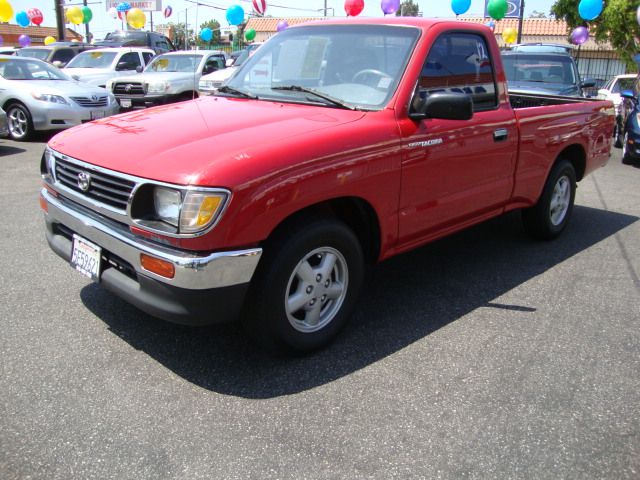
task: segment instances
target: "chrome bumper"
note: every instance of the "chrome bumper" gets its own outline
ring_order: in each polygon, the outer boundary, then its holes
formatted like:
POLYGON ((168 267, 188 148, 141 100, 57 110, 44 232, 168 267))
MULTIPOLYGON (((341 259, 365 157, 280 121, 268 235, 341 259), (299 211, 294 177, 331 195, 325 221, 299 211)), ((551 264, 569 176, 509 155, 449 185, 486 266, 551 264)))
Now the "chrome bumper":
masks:
MULTIPOLYGON (((262 252, 261 248, 211 253, 204 255, 182 251, 163 246, 132 234, 127 227, 117 228, 121 225, 91 216, 90 212, 83 213, 62 198, 56 198, 43 187, 41 194, 46 202, 48 210, 44 215, 50 231, 53 224, 60 224, 129 263, 135 269, 136 274, 151 278, 177 288, 189 290, 204 290, 227 287, 249 283, 260 259, 262 252), (171 263, 175 268, 175 277, 170 279, 157 275, 142 268, 140 262, 140 254, 146 254, 171 263)), ((62 252, 55 248, 50 239, 51 246, 60 255, 69 259, 72 252, 62 252)))

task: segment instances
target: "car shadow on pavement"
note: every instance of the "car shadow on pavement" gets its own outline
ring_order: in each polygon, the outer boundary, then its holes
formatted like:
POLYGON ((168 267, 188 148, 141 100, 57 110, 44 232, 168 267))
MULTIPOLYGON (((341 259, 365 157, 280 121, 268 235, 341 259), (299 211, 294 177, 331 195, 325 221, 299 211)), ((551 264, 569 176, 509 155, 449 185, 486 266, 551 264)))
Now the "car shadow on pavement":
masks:
POLYGON ((8 146, 6 142, 0 140, 0 157, 7 156, 15 155, 26 152, 26 149, 19 148, 9 145, 8 146))
POLYGON ((332 345, 311 355, 293 358, 275 358, 261 351, 248 341, 237 324, 195 328, 173 325, 145 314, 95 284, 89 285, 81 291, 81 298, 87 308, 104 321, 112 332, 183 378, 203 388, 223 394, 258 399, 297 393, 338 379, 393 354, 480 307, 491 307, 535 314, 536 305, 504 305, 495 299, 637 221, 637 217, 576 205, 570 227, 560 238, 551 242, 534 242, 523 232, 518 212, 511 213, 384 262, 373 269, 358 306, 349 324, 332 345))

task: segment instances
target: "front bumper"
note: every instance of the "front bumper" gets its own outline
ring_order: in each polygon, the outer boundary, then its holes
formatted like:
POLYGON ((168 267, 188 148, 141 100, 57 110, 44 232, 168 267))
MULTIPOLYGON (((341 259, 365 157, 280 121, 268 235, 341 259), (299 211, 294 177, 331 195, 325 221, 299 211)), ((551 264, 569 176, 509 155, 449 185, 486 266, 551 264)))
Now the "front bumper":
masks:
POLYGON ((73 107, 45 102, 38 102, 38 105, 28 105, 31 114, 35 130, 51 130, 64 129, 79 125, 89 121, 117 114, 119 111, 119 106, 117 102, 103 107, 73 107))
POLYGON ((193 325, 201 325, 232 320, 239 314, 249 284, 262 253, 261 248, 203 254, 179 250, 153 242, 132 234, 126 226, 100 216, 63 197, 55 197, 46 189, 42 189, 41 195, 45 211, 46 235, 50 247, 65 260, 70 261, 72 252, 72 237, 74 233, 102 247, 102 265, 99 281, 106 288, 149 314, 177 323, 193 325), (171 280, 145 270, 140 263, 140 254, 149 255, 171 263, 175 269, 175 276, 171 280))
POLYGON ((120 105, 120 109, 124 111, 132 109, 138 109, 174 103, 181 100, 182 98, 180 94, 160 94, 156 95, 150 94, 142 96, 136 96, 116 95, 116 99, 120 105))

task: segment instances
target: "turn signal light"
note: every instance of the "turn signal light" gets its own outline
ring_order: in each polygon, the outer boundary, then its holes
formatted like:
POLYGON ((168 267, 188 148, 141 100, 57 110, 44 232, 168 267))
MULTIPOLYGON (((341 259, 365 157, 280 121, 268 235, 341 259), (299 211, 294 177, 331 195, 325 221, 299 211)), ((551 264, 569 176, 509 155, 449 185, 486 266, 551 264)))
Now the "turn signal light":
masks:
POLYGON ((40 194, 39 199, 40 208, 45 212, 48 213, 48 205, 42 194, 40 194))
POLYGON ((175 268, 173 264, 164 260, 159 259, 145 254, 141 254, 140 257, 141 266, 146 270, 157 275, 170 279, 174 278, 175 272, 175 268))

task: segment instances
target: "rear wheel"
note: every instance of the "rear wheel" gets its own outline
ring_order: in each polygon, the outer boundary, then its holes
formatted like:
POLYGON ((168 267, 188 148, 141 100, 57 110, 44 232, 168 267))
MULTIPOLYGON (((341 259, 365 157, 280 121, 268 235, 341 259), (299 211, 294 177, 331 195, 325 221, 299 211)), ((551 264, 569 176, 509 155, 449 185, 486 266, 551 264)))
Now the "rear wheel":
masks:
POLYGON ((34 130, 31 116, 29 110, 24 105, 17 103, 13 103, 6 110, 9 133, 10 137, 14 140, 18 140, 20 141, 29 139, 32 135, 34 130))
POLYGON ((541 196, 536 205, 522 211, 522 219, 526 231, 535 238, 546 240, 552 239, 560 235, 565 228, 570 218, 575 198, 576 184, 576 176, 574 167, 570 162, 561 158, 553 167, 547 179, 541 196))
POLYGON ((312 351, 329 343, 347 321, 354 307, 363 279, 364 261, 362 249, 356 235, 344 224, 335 220, 315 220, 284 231, 270 240, 265 249, 265 255, 252 285, 248 310, 243 319, 245 327, 250 335, 266 348, 277 353, 291 353, 312 351))

